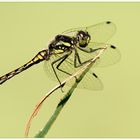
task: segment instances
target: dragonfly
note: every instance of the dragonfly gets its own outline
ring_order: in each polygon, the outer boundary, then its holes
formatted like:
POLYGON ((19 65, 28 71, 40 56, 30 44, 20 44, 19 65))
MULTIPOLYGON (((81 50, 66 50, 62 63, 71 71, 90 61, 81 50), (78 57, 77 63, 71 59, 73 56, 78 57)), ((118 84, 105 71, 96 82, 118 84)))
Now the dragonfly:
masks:
MULTIPOLYGON (((95 65, 100 66, 104 66, 113 64, 119 61, 120 57, 120 54, 118 49, 113 45, 107 43, 107 42, 114 34, 116 30, 116 27, 114 23, 110 21, 105 21, 94 25, 83 27, 69 29, 55 36, 54 38, 49 44, 47 48, 42 50, 35 55, 32 59, 25 64, 18 68, 0 77, 0 84, 2 84, 21 72, 26 70, 32 66, 44 61, 45 63, 45 69, 47 69, 47 74, 51 79, 56 80, 61 84, 61 80, 66 77, 73 74, 77 69, 79 69, 87 63, 96 56, 97 52, 99 51, 106 46, 108 46, 106 51, 105 52, 99 59, 95 65)), ((84 78, 85 82, 83 82, 87 85, 86 89, 90 85, 89 89, 94 89, 96 90, 104 88, 101 81, 95 73, 91 71, 90 70, 86 76, 90 81, 88 84, 86 78, 84 78)))

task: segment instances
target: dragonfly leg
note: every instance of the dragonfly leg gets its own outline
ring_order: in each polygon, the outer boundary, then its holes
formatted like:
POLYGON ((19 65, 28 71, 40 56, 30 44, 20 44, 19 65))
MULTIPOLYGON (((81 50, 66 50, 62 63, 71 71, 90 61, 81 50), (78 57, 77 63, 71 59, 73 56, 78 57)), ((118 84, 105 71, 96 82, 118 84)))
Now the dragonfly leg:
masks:
POLYGON ((93 48, 78 48, 81 50, 87 53, 92 53, 102 49, 104 48, 91 49, 93 48))
MULTIPOLYGON (((76 49, 75 48, 74 62, 74 67, 77 68, 90 61, 92 59, 87 60, 83 62, 81 62, 80 57, 76 49), (79 63, 78 65, 77 63, 77 59, 79 63)), ((87 53, 92 53, 101 49, 103 48, 91 49, 93 48, 84 49, 86 48, 81 48, 79 49, 87 53)))
POLYGON ((74 67, 77 68, 78 67, 77 63, 77 59, 78 61, 80 66, 81 66, 81 62, 82 63, 80 59, 80 57, 76 49, 75 49, 74 62, 74 67))
MULTIPOLYGON (((58 81, 60 84, 61 85, 61 82, 54 67, 54 65, 56 63, 59 62, 59 64, 57 66, 58 69, 60 65, 62 64, 62 62, 71 54, 71 52, 68 54, 63 55, 62 57, 59 58, 51 63, 52 69, 53 69, 54 73, 58 81), (60 60, 61 60, 61 61, 60 60), (60 61, 60 62, 59 61, 60 61)), ((65 72, 62 70, 62 72, 65 72)), ((61 70, 60 70, 61 71, 61 70)), ((67 73, 67 72, 66 73, 67 73)))
POLYGON ((72 75, 66 71, 65 71, 60 68, 61 64, 65 61, 72 52, 71 52, 68 54, 64 55, 62 59, 56 67, 58 70, 68 75, 72 75))

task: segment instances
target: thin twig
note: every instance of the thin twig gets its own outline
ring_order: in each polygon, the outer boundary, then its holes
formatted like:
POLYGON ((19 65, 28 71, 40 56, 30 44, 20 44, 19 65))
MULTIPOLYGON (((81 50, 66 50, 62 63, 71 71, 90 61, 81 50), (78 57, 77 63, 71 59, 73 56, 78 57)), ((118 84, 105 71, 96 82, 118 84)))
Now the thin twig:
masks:
POLYGON ((27 137, 29 133, 29 128, 30 130, 31 123, 33 119, 37 114, 41 106, 46 99, 47 98, 58 89, 64 86, 67 82, 76 77, 79 75, 79 76, 73 85, 67 93, 63 98, 58 104, 55 111, 51 117, 42 130, 38 132, 38 134, 34 137, 45 137, 45 136, 52 125, 56 119, 62 109, 70 97, 77 86, 83 78, 85 75, 96 61, 107 47, 103 48, 102 48, 98 53, 90 62, 86 64, 80 69, 71 76, 69 77, 61 83, 61 86, 60 84, 55 87, 46 95, 41 100, 34 110, 26 126, 25 135, 27 137))

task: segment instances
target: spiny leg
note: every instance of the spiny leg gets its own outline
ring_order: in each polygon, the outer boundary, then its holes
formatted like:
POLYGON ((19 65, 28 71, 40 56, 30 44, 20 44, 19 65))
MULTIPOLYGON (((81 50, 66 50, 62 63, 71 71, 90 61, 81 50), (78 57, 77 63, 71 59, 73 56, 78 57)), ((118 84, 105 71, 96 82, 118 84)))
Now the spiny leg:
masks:
MULTIPOLYGON (((57 59, 51 63, 52 68, 57 79, 61 86, 61 82, 54 67, 54 64, 65 58, 68 54, 66 54, 61 57, 57 59)), ((62 91, 62 88, 61 89, 62 91)))
MULTIPOLYGON (((75 48, 74 62, 74 67, 77 68, 88 62, 92 60, 92 58, 83 62, 81 62, 80 57, 76 49, 75 48), (78 65, 77 63, 77 59, 79 63, 78 65)), ((87 53, 92 53, 101 49, 103 48, 101 48, 94 49, 90 48, 86 49, 82 48, 79 49, 87 53), (88 51, 88 49, 89 49, 89 50, 88 51)))
POLYGON ((64 56, 64 58, 62 58, 62 59, 58 64, 56 67, 58 70, 68 75, 72 75, 66 71, 65 71, 58 67, 62 66, 61 65, 68 57, 72 52, 70 52, 70 53, 64 56))
MULTIPOLYGON (((79 67, 85 63, 89 62, 91 59, 83 62, 81 62, 80 57, 77 51, 76 51, 76 49, 75 49, 75 56, 74 56, 74 66, 76 68, 79 67), (80 65, 77 65, 77 59, 80 65)), ((60 59, 56 60, 56 62, 60 61, 56 67, 58 70, 66 74, 68 74, 68 75, 73 75, 59 68, 63 62, 64 62, 72 52, 72 51, 70 53, 63 56, 60 59), (61 60, 61 61, 60 61, 61 60)), ((97 51, 98 49, 94 49, 94 51, 93 50, 92 51, 90 50, 90 52, 87 53, 91 53, 91 52, 94 52, 97 51)), ((75 77, 76 79, 78 79, 75 77)), ((58 76, 55 76, 58 77, 58 76)), ((57 80, 60 81, 60 80, 57 80)), ((58 78, 58 79, 60 79, 58 78)))
POLYGON ((74 62, 74 67, 77 68, 77 59, 81 67, 82 61, 81 63, 80 57, 76 49, 75 49, 74 62))
POLYGON ((104 49, 102 48, 98 48, 94 49, 90 48, 80 48, 79 46, 79 49, 87 53, 92 53, 99 50, 104 49))
MULTIPOLYGON (((77 68, 88 62, 89 62, 93 59, 86 60, 88 61, 81 62, 80 57, 76 49, 75 48, 74 62, 74 67, 77 68), (79 63, 78 65, 77 63, 77 59, 79 63)), ((101 49, 103 48, 98 48, 96 49, 92 50, 94 49, 90 49, 90 51, 84 51, 87 53, 91 53, 101 49)), ((94 72, 92 74, 95 78, 99 78, 98 77, 94 72)), ((77 77, 75 77, 75 78, 77 82, 77 77)))

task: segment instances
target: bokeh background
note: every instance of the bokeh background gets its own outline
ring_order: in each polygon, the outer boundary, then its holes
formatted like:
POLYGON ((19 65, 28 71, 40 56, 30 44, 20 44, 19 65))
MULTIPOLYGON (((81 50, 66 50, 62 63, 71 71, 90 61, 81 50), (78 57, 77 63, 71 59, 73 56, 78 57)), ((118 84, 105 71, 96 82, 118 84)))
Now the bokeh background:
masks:
MULTIPOLYGON (((85 3, 0 3, 0 75, 2 75, 25 63, 33 57, 37 52, 46 47, 56 34, 60 33, 65 30, 71 28, 91 25, 100 22, 108 20, 113 21, 117 27, 117 33, 108 41, 118 47, 121 53, 121 60, 118 64, 107 67, 95 69, 96 73, 100 78, 104 85, 104 90, 100 91, 92 91, 81 89, 77 89, 69 101, 66 105, 46 137, 140 137, 140 73, 140 17, 140 3, 89 3, 83 2, 85 3)), ((30 115, 37 103, 56 83, 48 79, 43 69, 43 64, 39 64, 22 73, 0 86, 0 137, 24 137, 25 126, 30 115)), ((30 137, 33 137, 45 124, 51 115, 60 99, 65 94, 59 91, 48 99, 44 104, 35 120, 33 122, 30 133, 30 137)))

